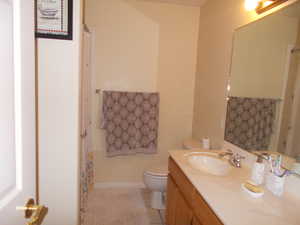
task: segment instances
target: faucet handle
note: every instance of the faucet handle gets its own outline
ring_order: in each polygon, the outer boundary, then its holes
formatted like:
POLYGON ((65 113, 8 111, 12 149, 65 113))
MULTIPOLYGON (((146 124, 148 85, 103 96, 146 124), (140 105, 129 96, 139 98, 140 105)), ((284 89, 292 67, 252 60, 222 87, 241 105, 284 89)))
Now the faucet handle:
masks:
POLYGON ((222 152, 218 154, 220 158, 222 158, 228 155, 232 157, 233 155, 233 154, 232 150, 228 149, 227 149, 223 152, 222 150, 222 152))
POLYGON ((237 160, 245 159, 245 157, 237 153, 235 155, 234 153, 234 158, 237 160))
MULTIPOLYGON (((260 156, 264 159, 268 161, 271 157, 272 159, 271 154, 267 153, 266 153, 261 153, 260 156)), ((259 155, 259 154, 258 153, 258 155, 259 155)))
POLYGON ((226 149, 226 153, 231 154, 233 155, 233 151, 230 149, 226 149))

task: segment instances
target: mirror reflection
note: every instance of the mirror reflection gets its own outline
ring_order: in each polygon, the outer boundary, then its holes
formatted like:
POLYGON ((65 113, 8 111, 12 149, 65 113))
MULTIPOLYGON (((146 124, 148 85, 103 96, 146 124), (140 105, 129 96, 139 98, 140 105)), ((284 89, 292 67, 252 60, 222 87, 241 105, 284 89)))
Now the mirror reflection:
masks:
POLYGON ((242 148, 248 151, 265 151, 282 153, 290 158, 292 162, 298 161, 300 166, 300 3, 298 2, 290 6, 236 30, 234 37, 234 43, 230 78, 225 134, 225 140, 242 148))

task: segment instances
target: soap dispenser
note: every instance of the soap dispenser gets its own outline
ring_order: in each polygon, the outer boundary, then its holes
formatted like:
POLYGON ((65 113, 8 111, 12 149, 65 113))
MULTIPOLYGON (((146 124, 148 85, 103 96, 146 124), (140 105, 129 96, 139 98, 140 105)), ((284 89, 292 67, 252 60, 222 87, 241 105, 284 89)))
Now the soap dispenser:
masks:
POLYGON ((263 156, 259 155, 257 156, 257 160, 254 164, 252 169, 251 180, 257 185, 261 185, 264 181, 264 176, 265 164, 263 162, 264 159, 263 156))

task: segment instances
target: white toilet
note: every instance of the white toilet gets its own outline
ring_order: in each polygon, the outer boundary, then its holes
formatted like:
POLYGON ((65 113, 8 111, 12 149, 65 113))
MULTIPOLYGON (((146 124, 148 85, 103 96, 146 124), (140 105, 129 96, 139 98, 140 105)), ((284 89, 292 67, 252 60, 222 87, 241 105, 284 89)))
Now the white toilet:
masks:
MULTIPOLYGON (((149 169, 144 172, 144 183, 148 189, 152 191, 151 203, 151 207, 155 209, 165 209, 166 192, 167 184, 168 173, 168 169, 167 165, 160 165, 162 166, 154 167, 149 169)), ((192 139, 188 139, 183 142, 183 148, 187 150, 197 149, 201 148, 201 143, 192 139)))
POLYGON ((151 202, 151 207, 155 209, 165 209, 165 194, 167 185, 168 173, 167 165, 163 165, 165 166, 154 167, 149 169, 144 172, 144 182, 147 188, 152 191, 151 202))

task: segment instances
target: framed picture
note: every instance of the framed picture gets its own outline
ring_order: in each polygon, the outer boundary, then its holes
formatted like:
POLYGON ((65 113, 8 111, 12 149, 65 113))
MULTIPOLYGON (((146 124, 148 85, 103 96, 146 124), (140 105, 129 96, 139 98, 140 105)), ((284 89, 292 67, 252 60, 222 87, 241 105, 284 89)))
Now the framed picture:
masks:
POLYGON ((73 40, 73 34, 72 30, 73 24, 73 0, 37 0, 36 11, 37 24, 36 25, 36 37, 41 38, 60 39, 69 40, 73 40))

